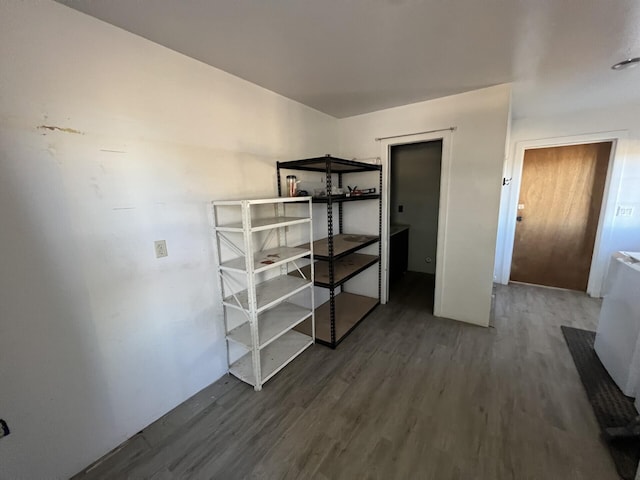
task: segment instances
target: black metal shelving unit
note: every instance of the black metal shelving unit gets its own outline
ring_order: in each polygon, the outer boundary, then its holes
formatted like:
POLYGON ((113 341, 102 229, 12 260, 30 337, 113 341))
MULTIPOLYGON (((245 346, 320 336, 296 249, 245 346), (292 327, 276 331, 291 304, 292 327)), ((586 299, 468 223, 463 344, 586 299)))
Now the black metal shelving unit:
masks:
MULTIPOLYGON (((314 242, 315 271, 315 285, 329 290, 329 301, 316 309, 316 342, 335 348, 380 302, 382 269, 380 265, 381 253, 382 219, 382 166, 338 158, 326 154, 326 156, 277 163, 278 194, 282 197, 282 182, 281 169, 320 172, 325 174, 326 196, 312 199, 313 203, 327 204, 327 223, 328 237, 314 242), (348 234, 343 232, 343 204, 358 201, 371 201, 377 199, 378 213, 378 235, 368 235, 348 234), (352 196, 330 195, 334 181, 333 174, 337 175, 338 187, 343 187, 343 174, 377 170, 379 179, 377 193, 352 196), (341 285, 376 264, 378 264, 378 294, 375 298, 344 292, 341 285), (356 252, 378 242, 378 255, 367 255, 356 252), (337 233, 335 232, 334 213, 336 206, 338 211, 337 233)), ((299 329, 311 328, 306 325, 300 325, 299 329)))

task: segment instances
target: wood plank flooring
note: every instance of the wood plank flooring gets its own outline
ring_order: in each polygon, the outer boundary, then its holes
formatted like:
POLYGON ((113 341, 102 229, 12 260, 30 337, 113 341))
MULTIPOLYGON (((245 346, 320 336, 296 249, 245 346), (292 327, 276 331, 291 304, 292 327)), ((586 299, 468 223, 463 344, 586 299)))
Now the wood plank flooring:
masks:
POLYGON ((430 296, 423 293, 432 286, 427 275, 408 273, 394 291, 391 303, 379 307, 334 351, 322 346, 313 346, 265 385, 261 393, 227 375, 143 431, 90 470, 75 479, 131 478, 136 479, 358 479, 616 479, 615 467, 598 435, 598 427, 559 328, 563 324, 595 330, 600 302, 579 293, 523 285, 497 286, 493 328, 481 328, 431 316, 430 296))

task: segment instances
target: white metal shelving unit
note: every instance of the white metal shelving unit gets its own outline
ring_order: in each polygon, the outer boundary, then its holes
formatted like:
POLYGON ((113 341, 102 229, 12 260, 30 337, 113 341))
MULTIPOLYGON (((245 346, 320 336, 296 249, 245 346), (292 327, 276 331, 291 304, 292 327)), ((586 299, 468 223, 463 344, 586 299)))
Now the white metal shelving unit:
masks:
POLYGON ((311 197, 295 197, 248 200, 214 201, 212 205, 218 268, 227 342, 237 345, 247 351, 233 362, 228 356, 229 373, 252 385, 256 391, 261 390, 264 383, 315 342, 314 291, 314 270, 307 267, 303 272, 296 262, 307 257, 313 266, 313 241, 304 247, 292 247, 287 244, 288 228, 308 228, 309 239, 313 238, 311 197), (220 207, 235 207, 239 209, 233 222, 227 223, 220 219, 219 211, 220 207), (309 291, 311 306, 305 307, 289 302, 291 297, 309 291), (243 322, 229 329, 229 309, 242 312, 243 322), (292 329, 305 321, 311 321, 311 336, 292 329), (297 204, 296 210, 305 210, 309 214, 302 216, 288 216, 286 210, 297 204), (234 258, 222 260, 222 246, 233 252, 234 258), (274 216, 259 216, 269 205, 273 206, 274 216), (266 236, 258 247, 256 235, 259 231, 266 236), (288 275, 292 267, 299 273, 299 277, 288 275), (271 242, 275 242, 278 246, 267 248, 271 242), (235 279, 245 277, 242 285, 235 279), (238 213, 242 221, 237 223, 238 213))

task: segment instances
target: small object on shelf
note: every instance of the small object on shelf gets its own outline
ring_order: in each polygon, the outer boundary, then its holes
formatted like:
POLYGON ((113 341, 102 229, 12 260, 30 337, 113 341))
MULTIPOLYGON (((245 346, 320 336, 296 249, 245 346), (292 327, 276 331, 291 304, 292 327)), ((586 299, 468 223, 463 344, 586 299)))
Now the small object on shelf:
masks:
POLYGON ((315 342, 313 242, 304 247, 294 247, 287 244, 288 228, 294 226, 307 227, 309 240, 313 238, 311 196, 265 199, 212 202, 216 253, 227 343, 229 372, 241 380, 252 385, 256 391, 261 391, 263 384, 311 345, 315 342), (310 296, 310 306, 305 307, 292 303, 300 293, 310 296), (224 223, 219 211, 227 207, 226 216, 243 218, 241 222, 224 223), (306 216, 286 216, 286 206, 307 212, 306 216), (232 344, 246 352, 233 361, 230 357, 232 344), (265 216, 263 211, 255 211, 273 206, 275 216, 265 216), (294 328, 306 323, 309 334, 298 332, 294 328), (230 317, 233 310, 240 319, 231 327, 230 317), (288 274, 291 266, 295 267, 295 271, 304 273, 297 277, 288 274), (223 259, 223 247, 228 255, 236 255, 230 259, 223 259), (299 267, 297 261, 306 262, 308 257, 311 264, 299 267), (261 246, 257 247, 259 238, 263 237, 261 246), (237 278, 243 278, 245 284, 240 284, 237 278), (266 248, 276 241, 278 246, 266 248))
MULTIPOLYGON (((281 169, 320 172, 325 174, 325 189, 314 189, 313 203, 327 204, 327 237, 300 247, 309 248, 312 244, 314 252, 316 275, 314 282, 316 286, 329 289, 329 300, 316 309, 315 326, 316 341, 334 348, 379 304, 381 291, 381 222, 382 200, 381 195, 376 193, 382 189, 382 166, 328 156, 277 163, 278 194, 282 196, 281 169), (343 202, 376 200, 378 222, 376 235, 348 234, 343 232, 343 202), (345 283, 375 265, 378 265, 377 286, 377 297, 370 297, 349 293, 344 290, 345 283), (377 172, 379 190, 373 188, 358 190, 357 185, 353 187, 348 186, 348 193, 343 187, 343 175, 357 172, 377 172), (367 255, 355 252, 377 243, 377 255, 367 255)), ((307 324, 300 324, 296 330, 307 334, 311 333, 307 324)), ((292 272, 292 276, 307 275, 306 267, 300 272, 292 272)))
POLYGON ((349 192, 345 195, 349 197, 374 194, 376 193, 376 188, 360 189, 359 190, 356 186, 352 188, 348 186, 349 192))
POLYGON ((296 197, 297 195, 297 186, 300 182, 295 175, 288 175, 286 179, 287 182, 288 194, 289 197, 296 197))

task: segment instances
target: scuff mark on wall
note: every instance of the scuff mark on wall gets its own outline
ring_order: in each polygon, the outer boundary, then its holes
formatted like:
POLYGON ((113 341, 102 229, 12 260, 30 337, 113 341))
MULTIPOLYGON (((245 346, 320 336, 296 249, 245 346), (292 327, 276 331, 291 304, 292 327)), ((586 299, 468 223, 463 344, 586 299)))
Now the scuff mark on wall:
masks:
POLYGON ((127 153, 126 151, 116 150, 105 149, 101 149, 99 150, 103 152, 114 153, 127 153))
POLYGON ((58 131, 66 133, 77 134, 84 135, 84 132, 71 128, 45 125, 41 125, 36 128, 43 130, 58 131))

